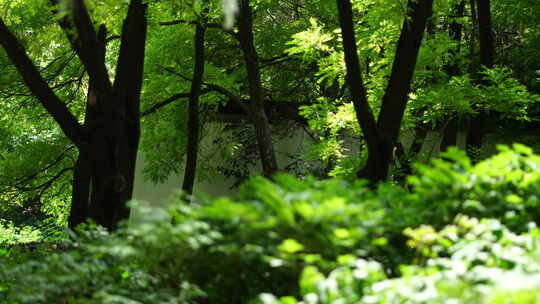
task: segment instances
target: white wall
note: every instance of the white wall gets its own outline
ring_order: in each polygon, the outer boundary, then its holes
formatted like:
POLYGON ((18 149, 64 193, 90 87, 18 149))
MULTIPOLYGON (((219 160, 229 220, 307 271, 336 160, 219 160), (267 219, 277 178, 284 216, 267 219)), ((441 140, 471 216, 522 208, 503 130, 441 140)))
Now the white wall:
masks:
MULTIPOLYGON (((133 198, 138 201, 143 206, 147 206, 155 208, 163 207, 174 199, 175 194, 180 190, 183 179, 183 174, 171 176, 168 180, 160 184, 155 184, 150 181, 146 181, 143 176, 144 160, 143 156, 139 155, 136 166, 136 172, 133 198)), ((310 137, 300 128, 293 128, 289 137, 275 141, 275 148, 279 167, 282 168, 292 160, 286 154, 306 153, 306 144, 312 141, 310 137)), ((232 181, 222 176, 218 176, 211 181, 202 181, 196 179, 194 190, 194 195, 196 200, 206 197, 215 197, 234 194, 235 190, 230 189, 232 181)), ((422 153, 432 157, 437 157, 439 153, 439 147, 441 139, 439 132, 429 132, 424 142, 422 149, 422 153)), ((220 136, 221 128, 217 125, 213 127, 211 126, 210 134, 203 139, 201 143, 202 149, 208 149, 212 144, 214 139, 220 136)), ((408 132, 403 132, 401 140, 406 147, 410 145, 414 134, 413 130, 408 132)), ((346 145, 350 153, 357 153, 358 145, 355 141, 350 141, 346 145)), ((135 209, 132 213, 132 219, 137 220, 143 219, 143 215, 135 209)), ((458 136, 458 145, 463 148, 464 144, 464 134, 460 133, 458 136)), ((261 166, 259 162, 256 167, 252 168, 253 175, 260 174, 261 170, 261 166)), ((216 159, 210 160, 218 163, 222 160, 216 159)))
MULTIPOLYGON (((138 201, 141 206, 147 206, 155 208, 163 207, 174 199, 175 195, 181 189, 183 178, 183 173, 179 175, 173 175, 163 183, 158 184, 145 180, 143 174, 143 170, 145 165, 144 156, 140 153, 137 159, 133 199, 138 201)), ((286 138, 275 141, 276 156, 278 161, 278 166, 282 168, 287 165, 290 161, 286 154, 305 153, 305 142, 311 140, 307 134, 300 128, 296 128, 292 135, 286 138)), ((216 197, 234 194, 235 190, 230 188, 234 181, 226 179, 224 176, 218 176, 211 181, 200 181, 197 177, 194 187, 194 195, 196 200, 206 197, 216 197)), ((206 149, 212 145, 214 139, 220 136, 221 128, 218 126, 205 126, 211 128, 210 133, 201 141, 201 149, 206 149)), ((136 209, 132 213, 132 220, 138 221, 143 219, 144 215, 136 209)), ((252 168, 253 175, 258 175, 262 170, 259 162, 256 167, 252 168)), ((220 163, 220 159, 213 159, 212 162, 220 163)))

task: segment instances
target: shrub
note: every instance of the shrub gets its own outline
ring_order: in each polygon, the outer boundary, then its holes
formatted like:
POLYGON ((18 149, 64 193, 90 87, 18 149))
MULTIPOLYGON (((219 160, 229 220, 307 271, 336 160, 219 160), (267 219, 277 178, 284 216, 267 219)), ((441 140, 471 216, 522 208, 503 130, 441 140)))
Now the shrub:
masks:
POLYGON ((417 165, 418 175, 410 177, 409 184, 412 189, 408 202, 409 208, 417 212, 410 226, 415 226, 421 223, 428 223, 436 227, 443 227, 450 220, 460 213, 476 217, 498 218, 513 231, 526 231, 528 222, 540 222, 540 156, 534 154, 530 148, 517 144, 512 149, 503 146, 499 147, 500 153, 473 166, 463 151, 454 149, 444 155, 444 159, 433 160, 431 165, 417 165))
POLYGON ((501 147, 501 153, 473 166, 462 152, 454 150, 429 165, 417 165, 418 175, 410 178, 406 188, 391 184, 383 184, 371 191, 363 181, 349 182, 336 178, 321 181, 311 178, 300 180, 288 175, 278 175, 273 182, 257 176, 244 184, 235 197, 217 199, 201 204, 174 203, 169 211, 147 210, 148 221, 109 234, 97 228, 80 230, 65 244, 66 250, 48 251, 41 249, 16 261, 12 250, 0 261, 0 300, 5 303, 246 303, 259 299, 264 302, 296 303, 301 300, 307 303, 434 303, 451 301, 496 303, 508 296, 533 301, 539 286, 533 285, 507 292, 496 277, 516 276, 515 280, 535 279, 540 265, 529 257, 537 256, 538 230, 528 224, 539 220, 540 158, 525 147, 517 145, 513 149, 501 147), (484 290, 492 292, 488 298, 484 290))
POLYGON ((537 303, 540 299, 540 230, 533 225, 527 233, 515 234, 502 225, 498 220, 490 219, 480 220, 459 215, 454 223, 437 232, 431 226, 423 226, 416 229, 408 229, 407 234, 411 236, 409 243, 413 248, 421 249, 422 256, 432 256, 418 265, 403 265, 401 278, 387 278, 381 265, 377 262, 360 259, 337 268, 325 276, 312 266, 305 267, 300 280, 302 295, 299 300, 292 296, 277 297, 268 293, 261 294, 258 302, 267 304, 350 303, 471 303, 479 304, 518 303, 522 304, 537 303), (438 256, 444 252, 444 257, 438 256))

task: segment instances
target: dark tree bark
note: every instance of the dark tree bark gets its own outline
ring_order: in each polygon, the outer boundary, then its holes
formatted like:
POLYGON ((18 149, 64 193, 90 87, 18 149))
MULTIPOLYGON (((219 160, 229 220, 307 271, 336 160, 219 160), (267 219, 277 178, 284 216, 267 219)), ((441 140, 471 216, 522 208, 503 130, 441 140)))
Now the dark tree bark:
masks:
POLYGON ((249 0, 240 0, 240 10, 238 18, 238 39, 242 49, 248 77, 250 97, 250 102, 249 106, 251 118, 254 127, 263 169, 263 174, 268 177, 272 177, 278 171, 278 167, 274 151, 268 119, 264 109, 264 103, 259 64, 259 59, 254 45, 253 36, 253 18, 249 0))
POLYGON ((89 212, 88 212, 90 196, 91 174, 91 167, 89 157, 83 153, 79 152, 78 158, 75 165, 73 173, 72 190, 72 202, 70 211, 70 215, 68 219, 68 227, 73 228, 79 224, 82 223, 88 218, 89 212))
POLYGON ((100 166, 96 172, 97 177, 92 185, 93 194, 90 210, 105 210, 106 219, 109 223, 106 227, 114 229, 119 221, 129 217, 129 209, 125 203, 132 198, 136 159, 140 135, 140 94, 142 86, 147 25, 146 14, 147 5, 141 0, 132 0, 129 6, 127 16, 123 24, 121 43, 113 89, 109 98, 102 101, 102 105, 108 105, 110 109, 104 109, 105 115, 110 120, 98 124, 96 132, 98 146, 103 142, 103 148, 99 151, 106 157, 94 159, 94 169, 99 162, 100 166), (115 132, 110 132, 112 127, 115 132))
POLYGON ((491 15, 491 11, 490 0, 476 0, 478 9, 478 25, 480 48, 480 61, 483 66, 487 68, 492 68, 494 64, 494 37, 492 28, 491 15))
POLYGON ((205 27, 198 22, 196 26, 194 44, 195 42, 195 62, 192 82, 189 100, 188 119, 188 136, 187 147, 186 166, 182 188, 187 194, 192 195, 196 172, 197 158, 199 138, 199 109, 198 104, 203 80, 205 55, 204 45, 205 37, 205 27))
MULTIPOLYGON (((408 5, 408 12, 403 25, 398 43, 395 57, 389 82, 384 95, 378 122, 378 128, 380 136, 380 141, 382 148, 381 155, 373 155, 371 162, 377 165, 370 165, 374 168, 380 169, 369 174, 377 180, 386 180, 392 151, 399 134, 402 120, 407 102, 414 71, 418 54, 428 18, 432 15, 433 0, 409 0, 408 5)), ((368 169, 370 160, 368 158, 368 169)))
MULTIPOLYGON (((476 0, 478 15, 478 28, 480 47, 480 62, 483 67, 492 68, 494 64, 494 40, 491 21, 491 11, 490 0, 476 0)), ((479 114, 471 119, 467 136, 467 144, 466 142, 468 156, 475 160, 478 158, 477 152, 481 149, 485 133, 485 127, 487 119, 487 115, 483 109, 479 108, 479 114)), ((479 79, 480 84, 485 85, 489 85, 486 79, 480 74, 479 79)))
POLYGON ((457 144, 458 122, 458 121, 457 117, 450 117, 443 131, 443 134, 441 142, 439 148, 441 153, 442 152, 447 151, 449 147, 456 146, 457 144))
POLYGON ((456 48, 450 50, 451 61, 445 65, 444 69, 445 69, 449 77, 456 76, 460 74, 459 65, 455 57, 460 53, 461 48, 461 44, 463 33, 463 25, 455 19, 464 17, 465 7, 465 0, 460 0, 462 1, 456 3, 452 10, 453 12, 453 19, 449 27, 449 35, 456 44, 456 48))
POLYGON ((358 63, 356 45, 353 26, 351 5, 349 0, 337 0, 342 31, 349 86, 351 93, 355 90, 355 110, 362 112, 358 116, 360 125, 364 132, 368 146, 368 159, 365 167, 358 171, 358 177, 367 179, 373 184, 386 180, 393 152, 398 136, 409 93, 418 53, 428 19, 432 13, 433 0, 409 0, 408 5, 408 11, 401 32, 388 85, 386 89, 376 127, 373 127, 373 120, 366 101, 364 89, 358 87, 361 83, 360 69, 358 63), (356 105, 364 107, 357 109, 356 105))
MULTIPOLYGON (((66 106, 55 94, 42 77, 27 55, 21 44, 0 19, 0 42, 8 54, 10 59, 24 79, 28 87, 59 125, 64 133, 79 148, 79 155, 74 173, 71 213, 68 224, 73 227, 89 218, 109 229, 116 229, 118 221, 129 217, 129 210, 126 205, 132 194, 136 156, 138 147, 140 128, 139 102, 142 79, 146 38, 146 5, 140 0, 131 0, 123 26, 120 51, 118 59, 115 82, 111 84, 105 62, 105 41, 106 31, 103 25, 97 34, 82 0, 71 0, 68 4, 69 14, 59 20, 60 26, 64 29, 72 47, 80 58, 89 76, 89 88, 85 123, 82 127, 66 106)), ((53 5, 57 5, 57 0, 51 0, 53 5)))
POLYGON ((347 80, 349 89, 356 114, 356 117, 361 127, 368 150, 368 155, 375 155, 380 154, 379 139, 378 131, 375 119, 371 109, 368 103, 366 90, 363 82, 360 63, 358 58, 358 54, 354 29, 352 7, 349 0, 337 0, 339 19, 342 33, 344 53, 347 72, 347 80))
MULTIPOLYGON (((452 61, 445 65, 446 72, 450 78, 460 74, 460 70, 459 65, 455 58, 459 53, 461 48, 462 32, 462 24, 454 19, 450 24, 449 32, 450 36, 457 44, 456 48, 450 51, 452 61)), ((440 146, 440 152, 445 151, 452 146, 456 146, 457 142, 458 122, 458 117, 450 117, 446 126, 443 132, 443 137, 440 146)), ((460 18, 464 16, 465 4, 465 0, 462 0, 453 6, 453 18, 460 18)))
POLYGON ((415 133, 414 136, 413 141, 410 148, 410 153, 414 155, 418 155, 420 153, 428 133, 429 126, 422 122, 416 124, 414 129, 415 133))
POLYGON ((40 74, 38 70, 27 55, 23 47, 12 33, 8 29, 2 19, 0 19, 0 43, 5 50, 10 60, 14 65, 20 74, 33 95, 37 97, 38 100, 47 111, 58 124, 64 133, 77 147, 81 147, 86 144, 85 133, 82 127, 77 120, 69 111, 65 104, 58 98, 40 74))
MULTIPOLYGON (((73 228, 85 221, 89 216, 89 209, 91 198, 90 194, 92 181, 92 171, 91 158, 88 154, 87 148, 79 148, 79 154, 74 167, 72 186, 72 194, 70 214, 68 221, 68 227, 73 228)), ((85 120, 84 125, 85 129, 90 121, 96 120, 94 116, 95 112, 91 111, 92 107, 88 105, 95 103, 96 93, 93 84, 90 84, 87 94, 85 120)), ((105 55, 105 44, 100 45, 103 56, 105 55)))
POLYGON ((476 56, 476 50, 477 44, 476 40, 478 31, 478 20, 476 4, 476 0, 469 0, 470 12, 472 26, 471 24, 471 32, 469 38, 469 59, 468 72, 472 75, 477 70, 477 66, 475 58, 476 56))

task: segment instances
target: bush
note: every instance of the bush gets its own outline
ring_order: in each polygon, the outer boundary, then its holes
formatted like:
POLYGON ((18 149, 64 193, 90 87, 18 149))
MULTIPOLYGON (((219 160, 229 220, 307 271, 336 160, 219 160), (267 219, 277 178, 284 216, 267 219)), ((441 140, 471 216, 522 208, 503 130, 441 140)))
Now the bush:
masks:
POLYGON ((123 229, 112 235, 97 227, 81 229, 74 235, 72 240, 64 244, 66 251, 44 253, 47 246, 35 249, 40 256, 19 264, 15 263, 13 253, 0 261, 0 303, 82 303, 185 303, 199 295, 198 289, 189 285, 183 277, 183 254, 189 255, 200 244, 208 241, 201 235, 206 235, 208 225, 201 223, 184 224, 171 226, 164 215, 154 213, 155 217, 150 223, 140 225, 137 229, 123 229))
POLYGON ((538 230, 529 225, 539 220, 540 158, 525 147, 517 145, 512 149, 502 148, 501 153, 473 166, 462 152, 453 150, 431 165, 417 165, 418 175, 411 178, 405 188, 386 183, 371 191, 362 180, 351 183, 338 179, 318 180, 311 178, 300 180, 287 175, 278 175, 273 182, 257 176, 244 184, 235 197, 218 199, 202 204, 172 204, 169 213, 147 209, 149 221, 121 229, 111 235, 99 229, 79 230, 65 246, 69 249, 55 252, 40 250, 15 263, 13 254, 4 255, 0 276, 0 300, 10 304, 23 303, 246 303, 254 301, 296 303, 301 299, 306 303, 445 303, 452 300, 474 303, 496 303, 505 297, 536 297, 538 285, 506 292, 491 273, 504 278, 514 275, 523 280, 536 279, 538 263, 529 258, 537 255, 538 230), (516 252, 515 259, 508 257, 508 252, 516 252))
POLYGON ((300 281, 302 296, 300 300, 292 296, 277 297, 266 293, 259 296, 259 302, 264 304, 329 303, 386 303, 487 303, 491 304, 508 303, 532 304, 540 302, 540 230, 533 225, 527 233, 515 234, 502 225, 499 221, 491 219, 478 220, 459 215, 454 223, 437 232, 431 226, 423 226, 416 229, 408 229, 406 233, 411 236, 409 245, 420 250, 422 256, 432 256, 418 265, 403 265, 401 278, 387 278, 381 265, 377 262, 360 259, 336 269, 325 276, 315 267, 309 266, 304 269, 300 281))
POLYGON ((436 227, 441 227, 445 225, 459 213, 477 217, 498 218, 513 231, 526 231, 529 222, 540 222, 540 156, 534 154, 530 148, 517 144, 512 149, 503 146, 499 147, 500 153, 473 166, 463 151, 455 149, 443 155, 446 159, 433 160, 431 165, 417 165, 418 174, 409 178, 409 184, 412 188, 407 208, 417 212, 410 226, 415 226, 421 223, 428 223, 436 227))

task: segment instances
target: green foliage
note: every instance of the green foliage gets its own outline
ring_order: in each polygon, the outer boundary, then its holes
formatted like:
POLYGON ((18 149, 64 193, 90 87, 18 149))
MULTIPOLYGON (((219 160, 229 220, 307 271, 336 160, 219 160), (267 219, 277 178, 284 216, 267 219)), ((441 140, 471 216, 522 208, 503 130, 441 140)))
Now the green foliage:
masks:
POLYGON ((412 97, 410 111, 413 112, 421 110, 423 115, 419 118, 425 123, 429 123, 434 127, 439 127, 445 124, 449 117, 457 117, 463 120, 476 114, 480 109, 499 114, 502 119, 526 120, 530 119, 528 108, 540 100, 538 95, 531 94, 526 87, 514 78, 512 71, 507 68, 498 67, 491 69, 484 69, 482 72, 488 85, 475 85, 468 75, 452 77, 448 82, 435 85, 417 91, 412 97))
POLYGON ((499 218, 509 227, 517 231, 522 231, 526 229, 526 224, 537 220, 539 215, 537 210, 540 203, 538 195, 540 175, 538 169, 540 165, 540 159, 538 155, 533 154, 530 148, 520 145, 514 145, 514 148, 500 147, 500 153, 473 166, 465 156, 463 152, 452 148, 444 157, 451 160, 433 160, 432 166, 422 165, 417 165, 418 175, 410 178, 409 183, 413 190, 411 197, 419 210, 415 217, 421 223, 428 223, 439 227, 459 213, 463 213, 477 217, 490 217, 499 218))
MULTIPOLYGON (((76 232, 68 242, 64 240, 72 168, 77 154, 26 88, 4 54, 0 58, 0 99, 0 303, 242 303, 259 300, 265 303, 483 303, 538 303, 538 231, 531 223, 539 221, 540 159, 527 148, 517 145, 475 165, 456 149, 427 165, 416 165, 417 175, 410 178, 404 188, 384 183, 372 191, 353 175, 367 156, 345 82, 345 70, 334 2, 325 0, 301 1, 253 0, 255 39, 260 64, 265 100, 303 104, 301 111, 314 137, 311 158, 322 159, 326 166, 325 174, 336 178, 323 181, 280 175, 272 181, 257 177, 245 184, 236 196, 187 206, 177 202, 169 214, 147 210, 148 221, 110 234, 94 227, 76 232), (19 243, 60 240, 63 245, 11 246, 19 243), (517 288, 506 288, 506 282, 515 282, 517 288)), ((538 94, 540 90, 538 49, 540 45, 540 28, 536 19, 540 12, 538 1, 492 0, 498 67, 481 71, 486 81, 480 86, 474 79, 478 69, 475 46, 453 41, 446 31, 453 19, 464 25, 464 40, 473 40, 470 17, 453 18, 451 10, 456 0, 436 1, 433 27, 424 39, 417 64, 410 105, 402 129, 424 122, 442 130, 450 118, 458 118, 461 124, 482 110, 496 114, 496 123, 507 120, 538 121, 538 94), (471 74, 447 76, 445 66, 453 63, 471 74)), ((222 22, 220 5, 226 5, 226 24, 231 27, 235 1, 149 1, 149 24, 142 106, 143 111, 172 96, 189 91, 193 56, 193 22, 200 21, 213 25, 207 30, 205 83, 220 85, 246 101, 249 93, 242 56, 235 35, 214 27, 222 22), (160 21, 183 20, 174 26, 161 26, 160 21)), ((0 15, 19 38, 49 84, 79 119, 84 115, 87 80, 46 0, 2 1, 0 15)), ((354 1, 353 6, 360 61, 370 104, 376 113, 389 75, 404 14, 404 1, 354 1)), ((172 174, 181 174, 186 132, 186 104, 183 98, 143 119, 141 148, 148 165, 144 172, 151 181, 162 182, 172 174)), ((201 159, 206 173, 240 174, 240 181, 250 175, 249 167, 257 162, 255 141, 251 131, 242 136, 218 126, 219 138, 201 159), (219 153, 229 155, 219 167, 204 161, 219 153)), ((121 24, 129 1, 87 1, 95 24, 108 25, 107 67, 115 67, 121 24)), ((205 122, 213 121, 217 107, 231 101, 214 91, 201 96, 201 116, 205 122)), ((251 127, 244 121, 236 121, 234 127, 243 130, 251 127)))
POLYGON ((174 203, 169 211, 146 209, 144 222, 124 228, 110 235, 99 229, 81 230, 59 249, 47 252, 47 246, 18 256, 16 249, 4 249, 0 274, 0 301, 7 303, 189 303, 203 299, 212 303, 246 303, 257 300, 266 303, 438 303, 452 300, 461 303, 499 303, 505 296, 524 304, 537 299, 540 286, 536 285, 540 267, 538 263, 540 232, 533 223, 539 218, 538 206, 540 157, 524 146, 516 145, 512 148, 502 147, 500 153, 475 165, 460 151, 452 150, 430 165, 418 165, 418 176, 409 178, 408 189, 386 183, 371 191, 362 180, 352 183, 336 178, 321 181, 311 178, 300 180, 289 175, 277 175, 273 182, 257 176, 244 184, 236 196, 220 198, 201 204, 174 203), (505 288, 505 279, 514 282, 512 289, 505 288))
POLYGON ((335 269, 325 276, 312 266, 305 267, 300 282, 303 287, 301 301, 292 296, 277 297, 271 294, 261 294, 260 303, 270 304, 307 303, 453 303, 536 303, 540 298, 540 286, 537 281, 540 276, 540 265, 538 261, 540 240, 540 230, 533 225, 529 231, 516 235, 498 221, 493 219, 477 219, 459 215, 452 224, 437 232, 430 226, 422 226, 416 229, 408 229, 404 232, 412 238, 408 243, 411 247, 421 250, 421 255, 427 258, 419 265, 402 265, 402 275, 398 278, 387 278, 381 265, 373 261, 360 259, 335 269))
POLYGON ((201 293, 182 279, 183 265, 182 253, 188 254, 193 251, 189 247, 197 248, 201 244, 207 244, 208 225, 195 223, 171 227, 165 215, 153 213, 154 218, 151 223, 141 225, 137 230, 123 231, 113 236, 100 229, 80 230, 73 240, 64 244, 60 252, 54 253, 36 251, 41 255, 41 259, 33 259, 21 264, 16 264, 16 256, 10 251, 7 259, 1 260, 4 265, 0 278, 0 303, 163 303, 186 303, 201 293))

